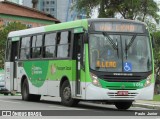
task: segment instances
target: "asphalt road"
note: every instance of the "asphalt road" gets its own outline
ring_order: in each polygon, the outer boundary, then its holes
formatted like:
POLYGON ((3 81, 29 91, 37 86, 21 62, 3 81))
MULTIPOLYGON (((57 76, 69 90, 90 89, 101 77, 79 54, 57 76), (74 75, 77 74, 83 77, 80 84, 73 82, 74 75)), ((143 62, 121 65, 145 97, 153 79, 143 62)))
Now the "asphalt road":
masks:
MULTIPOLYGON (((60 117, 61 116, 66 116, 66 119, 70 116, 72 117, 75 116, 79 117, 83 117, 87 116, 87 118, 93 116, 93 118, 92 119, 96 118, 97 119, 98 116, 108 117, 108 115, 120 119, 120 116, 125 116, 123 119, 127 118, 127 116, 130 116, 129 119, 136 119, 139 115, 138 116, 134 113, 141 114, 150 112, 154 112, 154 110, 150 110, 146 108, 135 107, 131 107, 129 110, 125 111, 118 111, 114 105, 98 104, 87 102, 80 102, 78 106, 76 107, 68 107, 61 105, 60 100, 60 98, 50 97, 46 97, 44 96, 42 97, 40 102, 27 102, 22 100, 21 97, 22 96, 5 96, 1 95, 0 98, 0 107, 1 113, 0 115, 2 115, 2 111, 10 111, 21 112, 19 113, 14 113, 16 114, 20 114, 21 116, 27 111, 34 112, 38 112, 38 114, 41 113, 39 114, 43 116, 46 115, 51 116, 51 115, 55 117, 56 116, 60 117)), ((150 119, 152 117, 150 116, 146 116, 145 114, 145 118, 143 117, 144 115, 141 115, 141 119, 150 119)), ((152 118, 156 119, 160 119, 160 116, 155 116, 152 118)), ((41 119, 43 117, 38 117, 38 119, 40 118, 41 119)), ((16 118, 17 119, 21 118, 20 117, 16 118)), ((7 118, 6 115, 5 118, 7 118)), ((12 117, 8 118, 10 119, 12 117)))

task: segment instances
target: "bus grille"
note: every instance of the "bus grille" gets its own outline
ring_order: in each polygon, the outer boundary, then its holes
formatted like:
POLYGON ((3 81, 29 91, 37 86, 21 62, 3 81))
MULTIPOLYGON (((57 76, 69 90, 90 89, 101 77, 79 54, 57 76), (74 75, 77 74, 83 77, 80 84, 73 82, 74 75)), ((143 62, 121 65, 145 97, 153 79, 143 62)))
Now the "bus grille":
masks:
POLYGON ((112 82, 139 82, 145 79, 147 77, 135 76, 124 76, 122 77, 118 76, 120 77, 116 76, 99 76, 99 78, 105 81, 112 82))
POLYGON ((114 99, 123 98, 127 98, 125 99, 130 98, 131 99, 136 97, 138 94, 139 93, 128 93, 128 95, 124 96, 120 96, 116 94, 118 93, 113 93, 109 92, 108 95, 110 98, 116 98, 114 99))

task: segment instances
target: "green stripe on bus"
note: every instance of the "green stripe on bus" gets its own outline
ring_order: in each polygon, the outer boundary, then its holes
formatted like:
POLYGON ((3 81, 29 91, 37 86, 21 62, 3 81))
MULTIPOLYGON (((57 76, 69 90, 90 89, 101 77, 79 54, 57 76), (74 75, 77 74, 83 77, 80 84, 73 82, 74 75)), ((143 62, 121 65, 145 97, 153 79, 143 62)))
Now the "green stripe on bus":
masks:
POLYGON ((84 32, 83 28, 75 28, 74 31, 74 33, 83 33, 84 32))
POLYGON ((48 26, 44 26, 46 32, 50 31, 54 31, 58 30, 67 29, 67 30, 71 28, 75 28, 82 27, 87 30, 88 28, 88 22, 85 18, 84 20, 80 20, 69 22, 57 24, 50 25, 48 26))

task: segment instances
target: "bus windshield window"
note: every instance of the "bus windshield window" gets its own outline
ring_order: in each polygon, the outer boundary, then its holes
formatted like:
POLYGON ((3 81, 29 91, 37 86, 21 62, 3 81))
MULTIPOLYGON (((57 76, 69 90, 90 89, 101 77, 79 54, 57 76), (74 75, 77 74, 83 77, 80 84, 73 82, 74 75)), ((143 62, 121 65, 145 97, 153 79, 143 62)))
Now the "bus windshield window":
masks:
POLYGON ((90 68, 97 71, 116 72, 146 72, 151 71, 152 68, 151 53, 148 36, 135 34, 133 35, 127 35, 122 34, 118 35, 112 34, 107 35, 99 34, 90 34, 89 44, 90 64, 90 68))

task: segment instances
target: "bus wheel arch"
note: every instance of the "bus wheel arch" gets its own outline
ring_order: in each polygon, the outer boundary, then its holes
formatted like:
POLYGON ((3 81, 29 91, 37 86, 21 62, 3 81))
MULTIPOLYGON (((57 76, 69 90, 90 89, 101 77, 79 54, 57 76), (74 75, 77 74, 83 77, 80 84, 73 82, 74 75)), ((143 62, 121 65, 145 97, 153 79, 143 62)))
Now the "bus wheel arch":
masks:
POLYGON ((61 97, 61 88, 64 82, 67 81, 69 82, 68 78, 65 76, 63 77, 62 77, 60 82, 59 93, 61 97))
POLYGON ((29 101, 36 101, 34 102, 40 101, 41 95, 30 94, 29 89, 29 84, 26 76, 23 76, 21 80, 21 88, 22 100, 29 101))
POLYGON ((78 104, 79 100, 73 99, 71 95, 71 86, 67 77, 63 77, 61 80, 60 85, 60 91, 61 103, 66 106, 76 106, 78 104))

